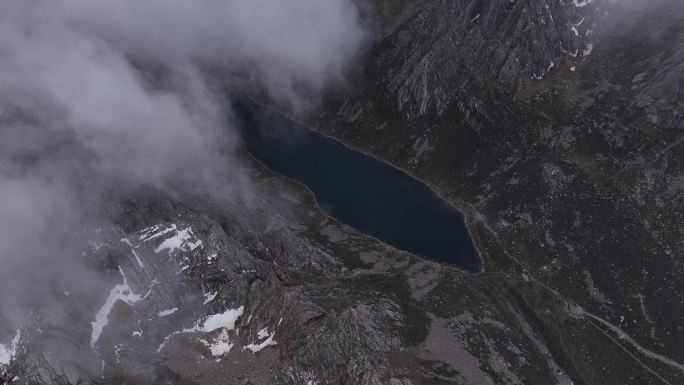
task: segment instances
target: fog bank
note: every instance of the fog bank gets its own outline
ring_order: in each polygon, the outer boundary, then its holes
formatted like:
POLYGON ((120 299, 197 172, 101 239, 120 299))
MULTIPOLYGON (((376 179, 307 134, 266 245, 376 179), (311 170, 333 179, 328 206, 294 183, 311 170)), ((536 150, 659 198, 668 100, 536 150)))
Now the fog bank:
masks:
POLYGON ((11 0, 4 2, 0 18, 0 230, 0 313, 18 323, 41 298, 60 290, 65 280, 86 292, 100 285, 95 273, 86 268, 81 252, 87 244, 83 230, 108 224, 97 214, 106 190, 114 186, 122 191, 147 184, 164 189, 178 183, 217 191, 224 197, 250 190, 232 153, 237 142, 222 95, 223 90, 206 81, 205 68, 218 68, 225 77, 222 86, 247 82, 260 86, 276 101, 294 106, 304 103, 304 96, 319 93, 328 82, 341 80, 345 65, 353 59, 363 36, 355 7, 347 0, 102 0, 11 0))

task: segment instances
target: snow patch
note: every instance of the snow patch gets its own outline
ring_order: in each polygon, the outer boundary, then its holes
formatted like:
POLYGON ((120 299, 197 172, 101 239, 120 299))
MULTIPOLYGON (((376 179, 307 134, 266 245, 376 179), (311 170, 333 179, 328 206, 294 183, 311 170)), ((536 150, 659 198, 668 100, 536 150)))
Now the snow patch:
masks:
POLYGON ((541 80, 555 65, 553 61, 551 61, 546 70, 543 70, 541 74, 539 74, 533 73, 532 78, 537 80, 541 80))
POLYGON ((215 292, 213 293, 207 293, 204 295, 205 301, 204 299, 203 305, 205 305, 209 303, 215 299, 218 293, 219 292, 215 292))
POLYGON ((177 226, 173 225, 167 228, 163 228, 163 225, 156 225, 154 226, 148 227, 142 230, 141 229, 141 234, 138 238, 142 241, 149 241, 157 238, 167 233, 175 230, 177 226))
POLYGON ((191 228, 189 227, 179 231, 174 223, 171 229, 176 234, 166 239, 155 249, 156 254, 167 249, 169 254, 177 250, 192 251, 202 246, 202 241, 196 238, 193 233, 191 228))
POLYGON ((202 341, 210 350, 213 357, 218 357, 223 355, 229 353, 234 345, 230 342, 229 335, 225 329, 215 338, 213 344, 206 341, 202 341))
POLYGON ((592 1, 594 0, 573 0, 573 5, 578 8, 582 8, 594 2, 592 1))
POLYGON ((258 333, 258 340, 266 339, 260 343, 252 343, 244 346, 243 350, 250 350, 255 354, 260 351, 269 346, 277 345, 277 343, 274 339, 275 331, 273 333, 269 333, 267 328, 263 328, 258 333))
POLYGON ((244 305, 236 309, 227 309, 225 312, 208 316, 200 326, 199 320, 193 327, 174 332, 167 336, 157 349, 157 353, 161 352, 170 338, 178 334, 203 332, 208 333, 219 329, 223 329, 213 343, 202 340, 212 350, 212 354, 224 350, 226 354, 232 346, 228 338, 227 332, 234 330, 236 321, 242 316, 244 309, 244 305))
POLYGON ((14 358, 18 349, 21 338, 21 330, 18 329, 16 332, 14 337, 8 346, 0 344, 0 367, 4 366, 9 365, 14 358))
POLYGON ((573 24, 571 24, 571 29, 574 33, 575 35, 579 37, 579 32, 577 28, 581 26, 585 21, 587 19, 583 18, 577 23, 573 24))
POLYGON ((198 331, 207 332, 211 332, 221 328, 224 328, 228 330, 233 330, 235 326, 235 323, 243 313, 244 309, 244 306, 242 306, 237 309, 229 309, 222 313, 209 316, 204 322, 202 326, 198 328, 196 327, 198 331))
POLYGON ((151 226, 141 230, 138 239, 144 242, 148 242, 161 237, 165 238, 163 242, 155 249, 156 254, 167 249, 170 256, 175 250, 192 251, 203 246, 202 241, 195 236, 191 227, 179 230, 176 224, 167 225, 163 225, 159 225, 151 226))
POLYGON ((172 314, 176 312, 179 309, 174 307, 174 308, 161 311, 158 314, 159 317, 164 317, 172 314))
POLYGON ((215 253, 208 256, 207 255, 208 264, 211 265, 217 258, 217 253, 215 253))
POLYGON ((104 328, 109 323, 109 315, 115 303, 121 300, 129 305, 137 303, 144 298, 132 292, 123 271, 120 266, 119 268, 120 273, 123 279, 123 283, 117 285, 111 290, 109 295, 105 302, 96 315, 95 320, 91 322, 92 330, 90 345, 94 348, 104 328))
POLYGON ((136 261, 140 268, 144 268, 145 267, 143 262, 142 261, 139 256, 133 248, 131 251, 136 260, 136 261))

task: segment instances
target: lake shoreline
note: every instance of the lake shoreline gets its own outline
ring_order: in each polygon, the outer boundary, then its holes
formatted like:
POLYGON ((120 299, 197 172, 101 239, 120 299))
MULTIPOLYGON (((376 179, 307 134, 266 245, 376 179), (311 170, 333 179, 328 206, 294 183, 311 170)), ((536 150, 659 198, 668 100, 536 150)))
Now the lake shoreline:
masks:
POLYGON ((465 202, 461 204, 445 198, 438 188, 416 176, 410 172, 387 161, 367 151, 348 144, 340 139, 330 135, 284 111, 249 96, 244 96, 235 100, 236 102, 250 104, 264 109, 289 122, 307 130, 312 134, 316 134, 341 146, 348 150, 371 158, 410 178, 414 181, 424 186, 442 202, 459 215, 462 219, 463 226, 473 251, 474 268, 461 264, 440 259, 436 257, 424 256, 414 251, 404 250, 355 227, 336 217, 322 207, 316 194, 306 183, 277 171, 271 168, 263 161, 247 150, 249 156, 271 172, 284 177, 306 188, 312 195, 318 209, 330 218, 340 223, 354 227, 356 231, 403 252, 408 253, 426 261, 433 262, 469 275, 478 275, 486 272, 485 261, 482 252, 482 241, 476 233, 475 224, 481 222, 477 217, 477 211, 465 202))

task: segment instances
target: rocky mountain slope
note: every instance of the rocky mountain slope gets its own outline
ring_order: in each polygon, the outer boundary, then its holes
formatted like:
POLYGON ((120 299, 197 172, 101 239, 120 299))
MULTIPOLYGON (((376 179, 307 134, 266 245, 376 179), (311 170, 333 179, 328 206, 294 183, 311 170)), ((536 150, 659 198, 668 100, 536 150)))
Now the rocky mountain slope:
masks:
POLYGON ((90 252, 108 266, 112 289, 88 304, 63 292, 54 299, 54 306, 35 315, 33 328, 23 328, 10 365, 2 367, 4 381, 9 383, 204 384, 228 383, 245 384, 380 384, 463 383, 494 384, 503 382, 571 383, 570 375, 554 357, 523 307, 496 294, 488 275, 467 273, 456 268, 423 260, 396 250, 325 217, 314 204, 313 197, 303 187, 266 172, 254 173, 263 199, 237 204, 233 201, 207 203, 206 197, 175 198, 149 188, 111 208, 119 226, 111 229, 91 229, 93 242, 90 252), (245 215, 244 205, 248 205, 251 215, 245 215))
MULTIPOLYGON (((606 321, 587 319, 585 324, 606 334, 600 345, 620 346, 635 364, 658 368, 645 351, 666 356, 679 363, 684 362, 682 255, 683 251, 682 132, 684 61, 683 9, 679 2, 607 4, 571 1, 492 2, 487 4, 477 1, 448 2, 434 1, 420 6, 395 4, 393 9, 376 8, 381 18, 395 11, 401 22, 385 25, 368 51, 365 62, 352 78, 353 85, 330 96, 323 114, 311 123, 356 147, 382 157, 420 177, 463 208, 480 237, 488 271, 517 272, 538 285, 606 321)), ((534 309, 550 340, 555 340, 560 353, 569 355, 589 384, 589 371, 580 362, 593 354, 583 343, 588 337, 565 330, 562 319, 569 313, 550 311, 549 302, 522 288, 524 301, 534 309)), ((594 359, 603 356, 599 348, 594 359)))
POLYGON ((16 331, 0 325, 0 383, 25 384, 568 384, 684 384, 683 250, 682 117, 684 98, 684 12, 676 2, 633 12, 583 0, 482 1, 478 0, 424 1, 393 0, 360 4, 372 29, 366 52, 343 88, 332 90, 306 122, 356 148, 367 151, 415 174, 463 210, 485 268, 477 274, 398 251, 324 216, 306 188, 268 171, 244 155, 255 192, 241 201, 180 191, 166 192, 149 187, 129 196, 113 198, 104 210, 112 220, 111 228, 78 229, 92 241, 84 252, 108 278, 104 291, 81 298, 69 292, 57 292, 32 314, 31 324, 16 331), (608 17, 624 11, 619 23, 608 17))

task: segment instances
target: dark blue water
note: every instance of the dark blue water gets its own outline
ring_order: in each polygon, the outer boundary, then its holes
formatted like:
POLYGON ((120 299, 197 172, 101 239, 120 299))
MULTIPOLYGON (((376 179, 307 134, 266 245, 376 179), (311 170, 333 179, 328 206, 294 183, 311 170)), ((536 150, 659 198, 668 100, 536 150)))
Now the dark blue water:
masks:
POLYGON ((442 200, 426 185, 385 163, 348 147, 298 124, 266 108, 250 104, 236 103, 233 110, 242 121, 242 135, 248 151, 272 170, 301 182, 313 191, 321 208, 334 218, 399 249, 434 259, 476 270, 478 265, 472 242, 465 227, 462 215, 442 200))

